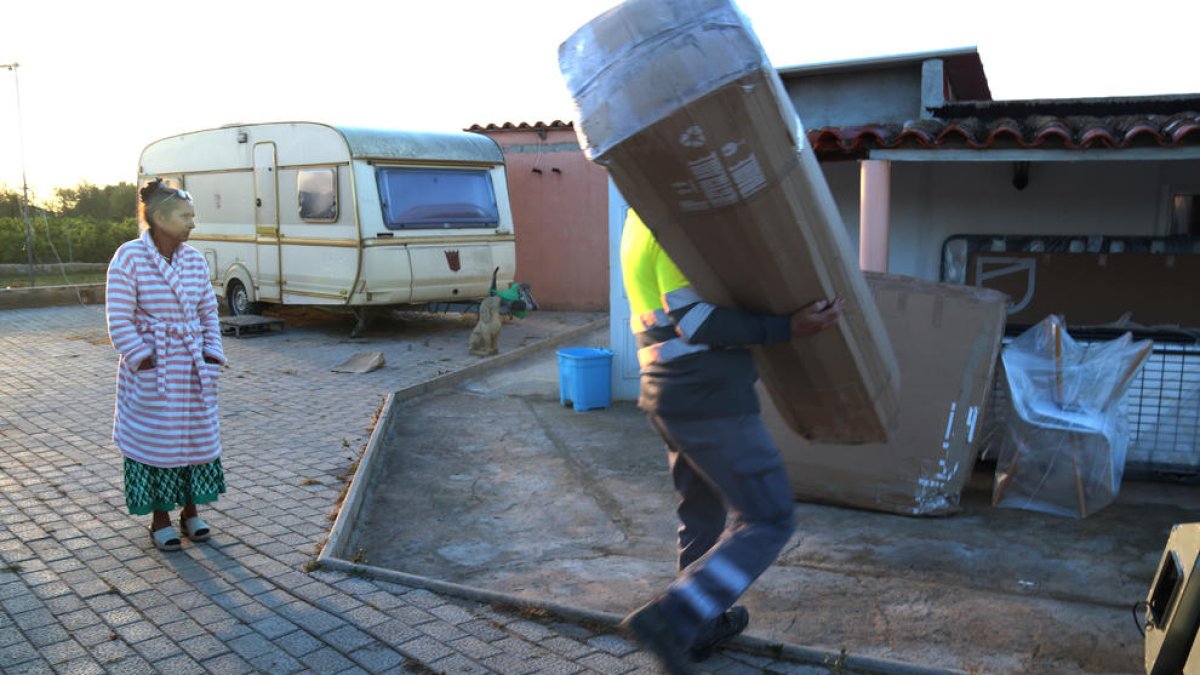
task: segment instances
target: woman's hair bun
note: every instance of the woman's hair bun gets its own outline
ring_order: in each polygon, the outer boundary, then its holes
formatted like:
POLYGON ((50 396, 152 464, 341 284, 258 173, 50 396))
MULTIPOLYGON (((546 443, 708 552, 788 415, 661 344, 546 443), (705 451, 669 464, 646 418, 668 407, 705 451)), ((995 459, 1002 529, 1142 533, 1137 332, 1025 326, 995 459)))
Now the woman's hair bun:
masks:
POLYGON ((139 193, 141 202, 144 204, 148 203, 151 196, 162 186, 163 182, 161 178, 156 178, 148 183, 140 189, 139 193))

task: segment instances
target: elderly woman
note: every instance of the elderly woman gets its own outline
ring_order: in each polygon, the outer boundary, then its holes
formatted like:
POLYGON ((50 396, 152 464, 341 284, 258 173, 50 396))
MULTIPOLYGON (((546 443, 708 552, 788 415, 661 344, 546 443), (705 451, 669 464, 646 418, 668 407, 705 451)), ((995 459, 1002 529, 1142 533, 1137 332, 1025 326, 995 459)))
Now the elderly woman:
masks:
POLYGON ((180 549, 182 536, 196 543, 210 537, 210 528, 197 514, 197 504, 214 502, 225 491, 217 405, 217 384, 220 367, 225 363, 218 320, 216 300, 203 254, 185 244, 194 225, 195 211, 189 194, 155 179, 139 191, 145 229, 139 238, 121 245, 108 267, 106 296, 108 332, 119 355, 116 408, 113 437, 124 458, 125 501, 131 515, 152 514, 150 533, 153 546, 166 552, 180 549), (180 506, 179 533, 173 526, 168 512, 180 506))

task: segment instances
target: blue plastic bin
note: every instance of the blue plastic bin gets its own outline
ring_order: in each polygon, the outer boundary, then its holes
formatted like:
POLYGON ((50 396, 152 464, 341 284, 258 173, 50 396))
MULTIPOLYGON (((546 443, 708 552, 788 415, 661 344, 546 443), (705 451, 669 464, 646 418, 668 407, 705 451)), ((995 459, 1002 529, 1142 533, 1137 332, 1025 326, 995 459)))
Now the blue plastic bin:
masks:
POLYGON ((611 406, 611 384, 610 375, 613 352, 607 349, 595 348, 568 348, 557 351, 560 389, 560 404, 565 405, 572 404, 576 412, 594 409, 607 408, 611 406))

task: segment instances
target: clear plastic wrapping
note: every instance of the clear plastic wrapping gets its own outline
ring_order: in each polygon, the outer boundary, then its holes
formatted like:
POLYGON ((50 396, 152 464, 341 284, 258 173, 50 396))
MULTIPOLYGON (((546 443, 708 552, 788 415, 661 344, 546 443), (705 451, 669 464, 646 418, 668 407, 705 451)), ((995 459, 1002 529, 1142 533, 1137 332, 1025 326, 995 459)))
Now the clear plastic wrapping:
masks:
POLYGON ((1067 333, 1061 317, 1052 316, 1023 333, 1004 349, 1002 360, 1009 407, 998 453, 993 505, 1083 518, 1113 502, 1119 492, 1130 434, 1124 407, 1124 394, 1150 354, 1153 344, 1148 340, 1133 342, 1130 333, 1111 341, 1084 346, 1075 342, 1067 333))
POLYGON ((578 110, 577 129, 582 147, 590 159, 601 161, 607 150, 683 106, 743 76, 771 66, 746 17, 729 0, 628 0, 585 25, 559 46, 559 65, 578 110))

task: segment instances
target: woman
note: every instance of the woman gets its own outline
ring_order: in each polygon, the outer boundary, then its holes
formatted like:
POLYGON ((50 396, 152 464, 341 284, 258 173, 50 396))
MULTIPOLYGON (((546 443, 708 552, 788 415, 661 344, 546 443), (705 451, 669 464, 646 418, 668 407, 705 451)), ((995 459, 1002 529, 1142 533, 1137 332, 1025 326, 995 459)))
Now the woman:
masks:
POLYGON ((121 245, 108 268, 106 296, 109 337, 120 356, 117 383, 117 399, 113 437, 124 458, 126 504, 131 515, 152 514, 151 541, 158 550, 173 551, 181 548, 181 535, 196 543, 209 538, 211 530, 197 512, 197 504, 209 503, 225 492, 217 406, 217 384, 220 367, 226 362, 222 347, 216 301, 204 256, 185 242, 194 226, 195 213, 190 194, 155 179, 139 191, 145 229, 139 238, 121 245), (172 526, 169 511, 180 506, 179 532, 172 526))

